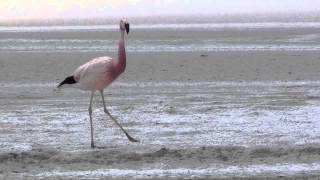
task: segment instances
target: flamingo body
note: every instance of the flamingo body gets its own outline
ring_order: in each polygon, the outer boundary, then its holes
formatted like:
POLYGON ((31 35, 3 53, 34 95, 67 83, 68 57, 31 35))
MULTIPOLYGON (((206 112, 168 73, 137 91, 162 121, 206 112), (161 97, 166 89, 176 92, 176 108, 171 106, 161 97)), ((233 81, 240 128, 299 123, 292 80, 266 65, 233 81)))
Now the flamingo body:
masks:
POLYGON ((83 90, 102 90, 108 86, 110 84, 122 73, 118 67, 117 66, 116 60, 113 59, 109 57, 105 56, 106 57, 101 57, 95 58, 77 68, 73 74, 74 79, 78 83, 75 83, 75 87, 76 87, 83 90))

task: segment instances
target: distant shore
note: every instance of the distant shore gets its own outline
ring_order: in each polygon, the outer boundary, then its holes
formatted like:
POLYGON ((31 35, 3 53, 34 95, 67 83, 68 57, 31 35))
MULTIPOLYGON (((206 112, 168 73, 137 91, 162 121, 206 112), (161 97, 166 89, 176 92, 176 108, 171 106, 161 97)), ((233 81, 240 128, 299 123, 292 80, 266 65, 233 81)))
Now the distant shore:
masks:
MULTIPOLYGON (((145 23, 174 23, 187 22, 191 20, 199 23, 224 22, 309 22, 319 20, 319 14, 316 10, 315 12, 309 11, 311 12, 303 12, 295 13, 297 12, 279 13, 243 13, 227 14, 229 13, 221 14, 206 14, 194 15, 190 14, 170 15, 160 14, 156 15, 144 16, 129 16, 130 21, 138 24, 145 23)), ((4 19, 0 19, 0 25, 40 25, 83 25, 88 24, 92 25, 105 24, 117 24, 120 17, 116 16, 111 17, 84 18, 71 19, 73 18, 65 19, 54 18, 50 19, 14 19, 8 20, 4 19)))

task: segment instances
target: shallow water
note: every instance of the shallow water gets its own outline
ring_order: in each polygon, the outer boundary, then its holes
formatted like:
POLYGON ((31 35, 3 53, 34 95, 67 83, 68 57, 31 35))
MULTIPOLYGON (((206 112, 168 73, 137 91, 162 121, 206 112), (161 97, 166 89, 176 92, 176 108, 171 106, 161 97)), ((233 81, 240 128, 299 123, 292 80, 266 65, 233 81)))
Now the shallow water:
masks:
MULTIPOLYGON (((219 52, 232 51, 320 51, 320 46, 317 42, 320 36, 319 34, 315 35, 313 39, 309 39, 310 43, 304 40, 309 37, 309 33, 306 37, 296 37, 283 40, 283 42, 274 42, 272 43, 267 40, 255 39, 250 42, 243 43, 245 38, 239 40, 219 39, 212 39, 208 40, 198 39, 176 39, 172 40, 171 38, 159 40, 131 40, 127 48, 128 52, 185 52, 202 51, 206 52, 215 51, 219 52)), ((0 51, 29 52, 106 52, 115 52, 118 48, 114 45, 118 42, 115 40, 98 40, 62 39, 50 39, 46 40, 42 39, 5 39, 0 41, 0 51)))
MULTIPOLYGON (((320 26, 320 22, 280 22, 230 23, 191 23, 165 24, 133 24, 128 39, 126 49, 130 52, 181 52, 242 51, 320 51, 320 46, 319 42, 320 36, 319 32, 320 26), (142 39, 139 34, 143 34, 142 39)), ((3 34, 0 38, 0 51, 7 52, 88 52, 116 52, 117 48, 116 44, 118 40, 117 25, 70 25, 48 26, 0 26, 0 33, 3 34), (86 38, 88 34, 92 35, 88 38, 86 38), (35 35, 26 35, 26 33, 35 35), (95 35, 100 33, 100 36, 95 35)))
MULTIPOLYGON (((163 29, 168 30, 168 29, 175 30, 179 29, 184 30, 193 30, 197 29, 208 30, 233 29, 243 30, 254 29, 279 28, 320 28, 320 22, 315 21, 313 22, 239 22, 201 23, 194 23, 195 20, 191 19, 187 19, 185 23, 157 23, 141 24, 143 23, 133 24, 131 27, 135 30, 144 30, 148 29, 155 30, 163 29)), ((46 26, 44 25, 14 26, 0 26, 0 32, 56 32, 63 31, 61 32, 76 31, 107 31, 105 30, 113 31, 118 29, 118 25, 110 24, 104 25, 50 25, 46 26)))
MULTIPOLYGON (((97 168, 89 172, 79 169, 65 170, 58 168, 36 172, 30 172, 32 176, 82 177, 109 176, 122 177, 132 176, 132 172, 141 177, 155 177, 159 173, 169 177, 188 177, 188 173, 201 177, 205 177, 213 172, 217 172, 220 177, 235 175, 244 176, 267 173, 293 174, 303 172, 319 171, 320 167, 317 163, 319 147, 308 148, 308 144, 320 144, 320 123, 318 119, 320 112, 320 82, 316 81, 300 82, 211 82, 189 83, 170 82, 148 83, 115 83, 105 92, 108 106, 112 114, 118 118, 120 122, 129 133, 142 141, 137 144, 130 143, 118 128, 104 114, 100 97, 96 94, 93 114, 94 120, 96 146, 103 148, 97 150, 105 159, 104 153, 110 154, 109 150, 118 147, 132 147, 134 150, 125 150, 113 153, 126 160, 119 161, 119 167, 109 166, 105 169, 97 168), (175 160, 179 161, 181 156, 186 159, 194 157, 200 164, 193 166, 175 165, 175 160), (210 153, 220 153, 220 156, 214 156, 212 161, 202 164, 198 153, 209 153, 206 157, 211 157, 210 153), (155 154, 141 154, 140 160, 131 160, 137 157, 135 153, 143 151, 144 147, 153 147, 155 154), (157 152, 164 153, 173 162, 163 161, 163 167, 159 163, 157 152), (241 157, 249 156, 244 160, 233 160, 238 152, 241 157), (281 147, 286 146, 293 148, 289 149, 271 149, 276 146, 281 147), (249 149, 258 146, 266 147, 259 151, 249 149), (218 165, 214 163, 216 160, 229 163, 218 165), (265 163, 257 161, 260 157, 264 157, 265 163), (137 162, 139 166, 132 166, 132 162, 137 162), (213 147, 207 152, 204 147, 213 147), (161 147, 170 148, 156 151, 161 147), (142 171, 134 172, 137 168, 142 171), (304 152, 308 152, 305 158, 304 152), (221 153, 225 151, 230 153, 221 153)), ((87 107, 88 109, 89 93, 70 89, 59 91, 54 91, 54 84, 1 84, 0 89, 1 106, 0 113, 0 149, 2 154, 1 158, 15 162, 15 156, 22 158, 22 162, 27 162, 31 159, 37 160, 40 151, 48 151, 44 158, 50 162, 55 162, 51 158, 52 154, 64 161, 66 157, 80 161, 83 155, 76 154, 88 152, 86 161, 101 161, 99 157, 90 154, 90 133, 87 107), (23 154, 12 155, 8 152, 22 152, 33 155, 25 159, 23 154), (59 155, 60 151, 69 153, 59 155)), ((106 159, 107 165, 111 162, 106 159)))

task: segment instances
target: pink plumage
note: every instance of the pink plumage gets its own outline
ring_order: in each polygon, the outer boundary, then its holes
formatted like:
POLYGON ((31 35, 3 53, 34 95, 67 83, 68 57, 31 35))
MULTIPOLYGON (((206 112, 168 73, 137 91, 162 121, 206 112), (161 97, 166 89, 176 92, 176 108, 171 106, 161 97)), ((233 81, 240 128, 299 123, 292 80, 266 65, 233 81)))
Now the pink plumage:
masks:
POLYGON ((65 85, 72 85, 72 87, 78 88, 84 90, 91 90, 91 95, 90 102, 88 111, 89 111, 90 122, 91 132, 91 147, 94 148, 93 132, 92 109, 92 102, 95 90, 98 90, 101 95, 104 107, 104 112, 118 125, 128 138, 132 142, 139 142, 131 137, 123 128, 117 121, 109 112, 106 108, 106 106, 103 93, 103 89, 113 82, 121 73, 123 73, 126 67, 126 55, 124 37, 124 32, 129 33, 129 24, 126 19, 121 19, 120 24, 120 30, 121 36, 118 45, 118 58, 116 59, 105 56, 106 57, 101 57, 95 58, 77 68, 72 75, 68 77, 57 86, 62 87, 65 85))
POLYGON ((82 65, 77 69, 75 71, 73 74, 74 79, 78 83, 75 83, 75 87, 78 87, 79 89, 86 90, 101 90, 108 86, 111 83, 122 73, 117 70, 117 69, 115 60, 109 57, 98 57, 82 65))

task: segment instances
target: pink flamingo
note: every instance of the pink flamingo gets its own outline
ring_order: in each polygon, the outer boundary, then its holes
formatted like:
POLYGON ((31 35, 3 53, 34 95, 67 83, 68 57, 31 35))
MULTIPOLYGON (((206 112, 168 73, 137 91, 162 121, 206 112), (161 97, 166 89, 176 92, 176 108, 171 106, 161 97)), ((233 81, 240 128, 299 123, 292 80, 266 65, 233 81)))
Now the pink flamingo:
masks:
POLYGON ((106 104, 104 98, 103 89, 113 82, 119 75, 125 71, 126 63, 126 56, 124 36, 126 30, 127 35, 129 32, 129 25, 128 20, 124 18, 120 20, 120 30, 121 34, 120 39, 118 45, 118 59, 113 59, 109 57, 100 57, 93 59, 77 68, 72 75, 68 77, 58 85, 58 89, 64 85, 71 85, 76 88, 84 90, 91 90, 91 95, 90 102, 88 110, 89 112, 91 132, 91 147, 94 148, 93 128, 92 115, 92 103, 94 94, 97 89, 100 92, 102 99, 104 111, 120 128, 124 132, 130 142, 139 142, 130 136, 118 122, 109 112, 106 107, 106 104))

